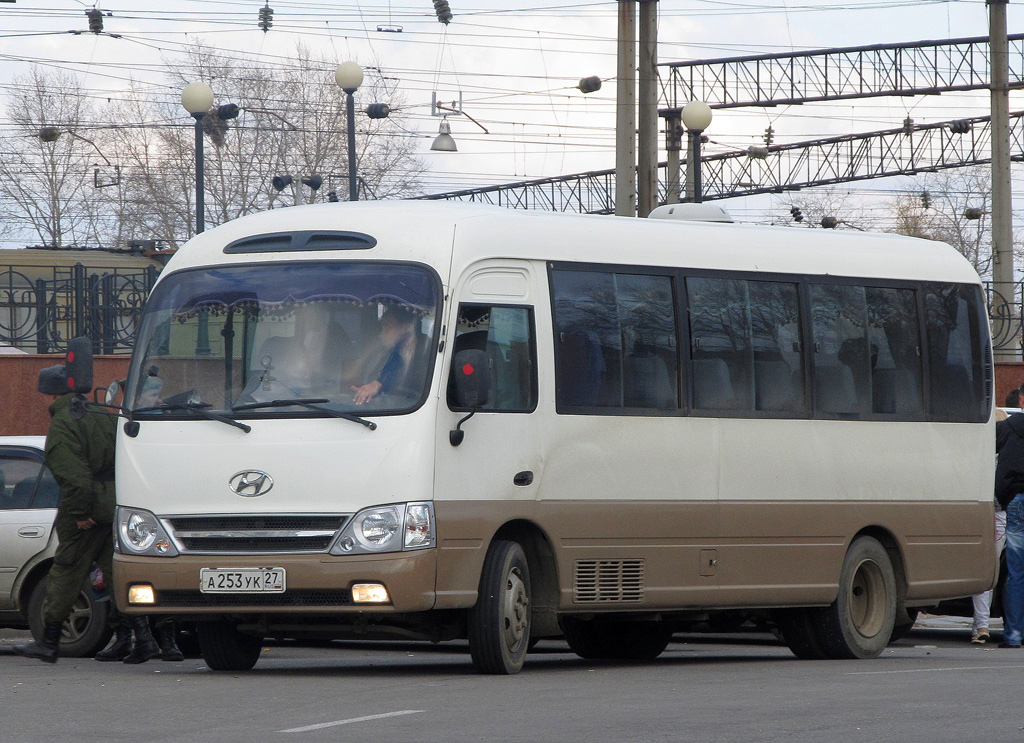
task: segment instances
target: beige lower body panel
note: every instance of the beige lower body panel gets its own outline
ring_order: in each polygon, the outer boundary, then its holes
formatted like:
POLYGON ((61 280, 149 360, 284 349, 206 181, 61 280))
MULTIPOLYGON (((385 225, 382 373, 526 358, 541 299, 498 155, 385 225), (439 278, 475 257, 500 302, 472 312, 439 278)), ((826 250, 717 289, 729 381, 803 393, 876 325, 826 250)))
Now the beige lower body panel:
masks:
MULTIPOLYGON (((499 526, 518 519, 536 524, 554 551, 559 595, 558 610, 578 612, 827 605, 835 599, 842 562, 853 538, 863 531, 877 537, 893 551, 895 570, 907 603, 925 605, 942 599, 975 594, 992 587, 997 573, 992 504, 981 502, 798 502, 603 502, 553 501, 531 502, 436 501, 440 540, 438 555, 438 606, 455 608, 473 605, 486 549, 499 526), (613 585, 622 569, 642 572, 640 590, 597 594, 579 589, 581 565, 613 585)), ((628 588, 636 588, 637 577, 631 574, 628 588)))

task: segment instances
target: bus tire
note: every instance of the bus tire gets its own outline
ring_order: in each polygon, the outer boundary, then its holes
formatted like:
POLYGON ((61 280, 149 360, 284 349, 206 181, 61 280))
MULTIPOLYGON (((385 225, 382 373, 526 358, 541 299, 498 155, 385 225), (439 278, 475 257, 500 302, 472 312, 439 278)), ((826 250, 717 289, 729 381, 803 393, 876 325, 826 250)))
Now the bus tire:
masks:
POLYGON ((222 620, 209 622, 201 622, 197 624, 197 633, 202 656, 207 665, 214 671, 247 671, 252 669, 258 660, 262 649, 262 638, 240 633, 232 623, 222 620))
POLYGON ((840 574, 838 595, 833 604, 822 612, 819 630, 821 641, 829 657, 836 659, 872 658, 878 656, 888 644, 894 628, 897 603, 897 593, 894 573, 888 553, 876 539, 865 535, 854 540, 845 557, 840 574))
MULTIPOLYGON (((112 635, 112 630, 109 625, 110 598, 97 601, 90 583, 87 579, 73 605, 71 614, 63 624, 60 643, 60 656, 65 657, 91 657, 104 648, 112 635)), ((43 635, 45 605, 48 580, 44 577, 32 588, 27 609, 29 627, 34 639, 39 642, 43 635)))
POLYGON ((467 632, 473 665, 481 674, 510 675, 521 671, 529 646, 531 618, 531 585, 529 567, 524 551, 517 542, 496 540, 490 546, 483 566, 477 603, 469 612, 467 632))
POLYGON ((805 660, 819 660, 829 657, 822 643, 818 633, 819 615, 822 610, 810 608, 792 608, 775 611, 775 618, 783 641, 798 659, 805 660))
POLYGON ((672 628, 660 621, 628 621, 606 622, 595 620, 583 620, 573 617, 563 617, 560 623, 566 640, 571 650, 583 659, 620 660, 652 660, 663 653, 672 637, 672 628))

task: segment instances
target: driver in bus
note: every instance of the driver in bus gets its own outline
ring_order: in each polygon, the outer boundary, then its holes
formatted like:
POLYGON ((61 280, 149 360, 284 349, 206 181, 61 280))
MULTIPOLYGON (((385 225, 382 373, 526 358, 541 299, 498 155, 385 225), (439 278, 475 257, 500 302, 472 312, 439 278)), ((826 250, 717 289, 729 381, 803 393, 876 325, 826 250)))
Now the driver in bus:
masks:
POLYGON ((392 306, 386 309, 380 321, 380 341, 388 353, 386 361, 375 379, 360 386, 352 386, 354 404, 361 405, 381 394, 391 393, 398 390, 415 358, 418 348, 415 326, 416 318, 407 308, 392 306))

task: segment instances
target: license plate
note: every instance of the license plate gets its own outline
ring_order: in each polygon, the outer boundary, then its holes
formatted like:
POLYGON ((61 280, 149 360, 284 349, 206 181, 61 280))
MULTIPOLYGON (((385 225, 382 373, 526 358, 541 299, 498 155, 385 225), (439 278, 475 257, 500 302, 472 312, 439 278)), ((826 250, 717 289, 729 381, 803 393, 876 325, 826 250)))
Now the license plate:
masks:
POLYGON ((285 568, 246 568, 216 569, 202 568, 200 576, 200 590, 204 593, 281 593, 285 591, 285 568))

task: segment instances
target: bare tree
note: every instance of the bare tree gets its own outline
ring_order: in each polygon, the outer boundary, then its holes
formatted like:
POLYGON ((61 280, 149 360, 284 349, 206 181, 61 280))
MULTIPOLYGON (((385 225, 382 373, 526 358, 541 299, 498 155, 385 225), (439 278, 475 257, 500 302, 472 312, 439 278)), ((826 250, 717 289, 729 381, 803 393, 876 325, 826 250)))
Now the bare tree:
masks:
POLYGON ((991 196, 991 179, 988 167, 975 167, 944 170, 923 178, 921 190, 898 195, 893 204, 893 213, 896 223, 894 232, 901 234, 946 242, 954 247, 969 260, 981 276, 990 277, 992 264, 990 212, 991 196))
POLYGON ((6 113, 14 126, 13 133, 0 140, 0 221, 18 227, 35 235, 42 244, 53 246, 96 244, 105 237, 107 206, 94 180, 95 168, 111 164, 104 152, 104 130, 95 128, 89 100, 80 94, 81 86, 74 76, 66 72, 46 72, 34 67, 26 76, 15 78, 6 113))

